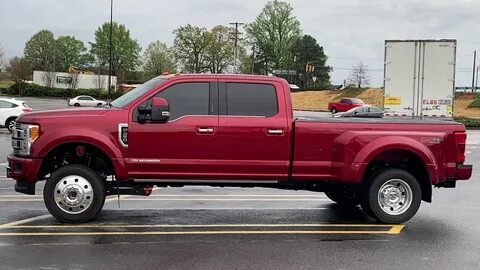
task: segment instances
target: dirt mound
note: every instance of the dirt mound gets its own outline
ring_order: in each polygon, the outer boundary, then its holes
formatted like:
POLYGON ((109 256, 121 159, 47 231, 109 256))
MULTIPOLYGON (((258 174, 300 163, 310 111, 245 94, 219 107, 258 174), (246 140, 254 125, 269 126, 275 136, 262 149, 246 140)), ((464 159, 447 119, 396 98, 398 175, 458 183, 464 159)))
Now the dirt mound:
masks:
POLYGON ((366 103, 374 106, 381 107, 383 106, 383 90, 381 89, 375 88, 371 88, 364 91, 356 97, 362 100, 366 103))
POLYGON ((321 90, 323 91, 311 91, 295 92, 291 94, 292 98, 293 108, 295 109, 318 110, 328 110, 328 102, 332 101, 332 100, 342 92, 339 91, 321 90))

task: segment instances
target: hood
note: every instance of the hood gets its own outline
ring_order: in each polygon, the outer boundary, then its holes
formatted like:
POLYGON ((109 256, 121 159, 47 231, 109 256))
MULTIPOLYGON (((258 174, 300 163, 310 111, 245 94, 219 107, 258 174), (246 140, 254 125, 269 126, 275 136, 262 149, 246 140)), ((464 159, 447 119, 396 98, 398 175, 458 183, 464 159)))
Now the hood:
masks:
POLYGON ((98 108, 92 108, 78 109, 73 108, 69 109, 63 109, 43 111, 32 112, 23 114, 17 119, 18 122, 29 123, 35 123, 44 119, 48 119, 55 120, 53 119, 61 120, 71 118, 86 118, 103 116, 110 111, 116 109, 98 108))

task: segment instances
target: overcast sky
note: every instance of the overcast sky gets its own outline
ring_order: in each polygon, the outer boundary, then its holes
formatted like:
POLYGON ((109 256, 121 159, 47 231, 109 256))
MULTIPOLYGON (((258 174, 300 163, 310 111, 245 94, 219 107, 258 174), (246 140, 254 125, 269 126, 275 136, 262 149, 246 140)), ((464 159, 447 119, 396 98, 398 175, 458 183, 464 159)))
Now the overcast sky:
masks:
MULTIPOLYGON (((300 22, 304 34, 312 35, 324 48, 329 58, 328 63, 335 68, 331 75, 332 83, 339 84, 348 76, 348 71, 341 68, 349 68, 359 61, 365 62, 371 70, 371 85, 382 86, 383 68, 383 48, 385 39, 437 39, 446 38, 458 40, 457 57, 457 86, 471 85, 471 74, 473 50, 480 49, 480 0, 310 0, 290 0, 295 15, 300 22)), ((188 23, 209 28, 221 24, 226 25, 232 21, 249 22, 254 20, 267 1, 263 0, 177 0, 173 1, 155 0, 114 0, 114 20, 126 25, 144 49, 150 41, 159 40, 171 45, 174 37, 172 31, 178 27, 188 23)), ((25 43, 33 34, 43 29, 51 30, 55 35, 72 35, 85 42, 92 41, 95 29, 104 22, 109 20, 109 0, 0 0, 0 44, 4 48, 7 59, 22 54, 25 43)))

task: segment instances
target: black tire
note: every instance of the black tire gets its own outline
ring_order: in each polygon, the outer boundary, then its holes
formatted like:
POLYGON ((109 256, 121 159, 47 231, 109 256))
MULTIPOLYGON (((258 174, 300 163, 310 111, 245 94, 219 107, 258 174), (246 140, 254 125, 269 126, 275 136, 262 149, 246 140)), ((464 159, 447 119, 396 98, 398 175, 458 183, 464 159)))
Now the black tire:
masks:
POLYGON ((74 106, 76 107, 80 107, 80 104, 79 103, 75 103, 74 106))
POLYGON ((14 128, 16 122, 16 118, 11 118, 6 121, 6 126, 7 130, 11 133, 13 132, 13 128, 14 128))
POLYGON ((101 107, 103 104, 104 103, 99 103, 98 102, 97 107, 101 107))
MULTIPOLYGON (((87 222, 95 218, 99 213, 103 207, 106 194, 104 181, 91 169, 83 165, 78 165, 68 165, 60 168, 51 174, 44 187, 44 193, 43 195, 45 204, 48 210, 58 221, 66 223, 78 223, 87 222), (85 202, 89 199, 91 199, 87 208, 82 207, 82 205, 78 206, 78 213, 69 213, 60 208, 59 204, 68 207, 61 199, 58 205, 55 198, 56 192, 60 195, 60 190, 56 190, 57 183, 63 180, 63 183, 68 183, 64 180, 70 175, 72 180, 76 176, 80 176, 81 181, 86 180, 89 184, 84 187, 94 189, 90 191, 93 196, 83 196, 85 202)), ((66 190, 68 186, 67 186, 61 190, 66 190)), ((73 183, 69 186, 76 186, 73 183)))
MULTIPOLYGON (((420 206, 422 197, 421 186, 415 177, 408 172, 400 169, 386 169, 375 174, 365 183, 361 203, 362 207, 366 214, 384 223, 393 224, 403 223, 411 219, 417 212, 420 206), (389 192, 394 196, 400 196, 398 203, 394 207, 390 207, 388 203, 382 204, 386 201, 381 202, 379 198, 380 189, 387 190, 389 186, 394 188, 389 192), (385 189, 381 187, 385 185, 385 189), (400 209, 397 211, 397 206, 400 209), (403 196, 404 201, 401 200, 403 196)), ((384 198, 384 196, 380 196, 380 198, 384 198)))
POLYGON ((337 190, 331 190, 325 192, 326 196, 333 201, 341 205, 346 206, 355 206, 360 204, 360 200, 357 198, 353 196, 348 196, 342 192, 337 190))
POLYGON ((334 106, 331 110, 331 113, 334 114, 338 112, 336 108, 334 106))

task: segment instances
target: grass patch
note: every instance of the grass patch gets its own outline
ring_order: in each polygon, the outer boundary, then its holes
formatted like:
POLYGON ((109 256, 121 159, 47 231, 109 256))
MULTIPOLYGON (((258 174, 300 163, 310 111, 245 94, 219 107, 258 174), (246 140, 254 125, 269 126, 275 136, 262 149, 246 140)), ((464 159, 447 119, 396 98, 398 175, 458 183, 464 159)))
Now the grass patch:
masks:
POLYGON ((480 119, 471 118, 465 117, 456 117, 454 120, 465 125, 465 127, 470 127, 470 128, 474 127, 476 128, 480 127, 480 119))
POLYGON ((349 88, 351 89, 346 89, 342 90, 342 93, 334 98, 334 100, 338 100, 342 98, 347 97, 354 98, 363 93, 366 89, 364 88, 349 88))
POLYGON ((468 106, 468 108, 480 108, 480 96, 477 95, 473 101, 474 102, 471 102, 468 106))
POLYGON ((14 84, 16 83, 13 81, 7 80, 3 80, 5 81, 0 81, 0 89, 6 89, 10 87, 14 84))

